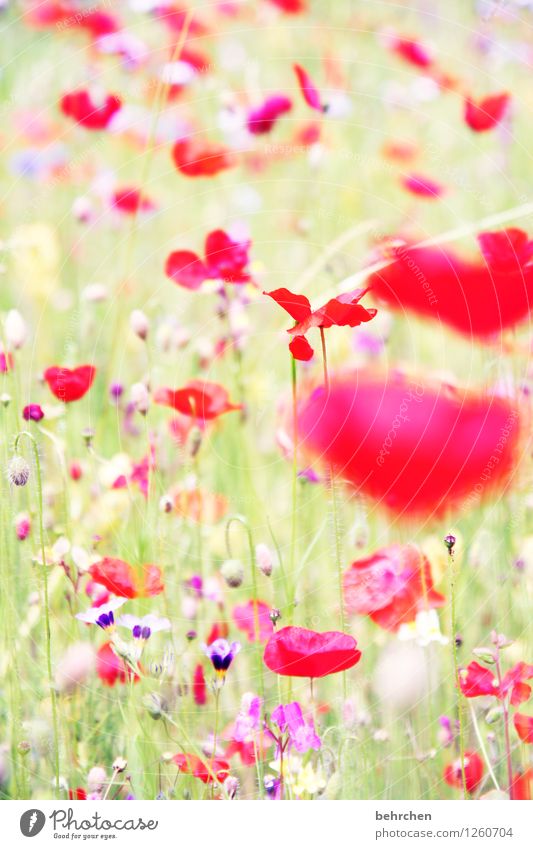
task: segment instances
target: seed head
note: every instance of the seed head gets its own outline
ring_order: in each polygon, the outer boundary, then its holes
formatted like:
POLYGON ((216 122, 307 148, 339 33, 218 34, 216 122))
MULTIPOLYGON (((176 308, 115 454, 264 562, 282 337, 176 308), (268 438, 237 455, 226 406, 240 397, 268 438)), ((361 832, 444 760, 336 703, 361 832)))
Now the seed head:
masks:
POLYGON ((30 468, 26 460, 21 455, 15 455, 12 459, 9 464, 7 473, 9 482, 16 486, 25 486, 27 483, 30 476, 30 468))
POLYGON ((244 568, 242 562, 237 559, 227 559, 221 567, 221 574, 228 586, 234 588, 238 587, 242 584, 244 576, 244 568))

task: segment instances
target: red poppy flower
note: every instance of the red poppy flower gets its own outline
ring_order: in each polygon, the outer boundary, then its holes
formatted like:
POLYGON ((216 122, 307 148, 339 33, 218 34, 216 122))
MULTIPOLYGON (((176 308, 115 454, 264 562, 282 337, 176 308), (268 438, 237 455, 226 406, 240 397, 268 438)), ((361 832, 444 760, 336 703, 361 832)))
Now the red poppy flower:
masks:
POLYGON ((468 126, 475 132, 485 132, 495 127, 504 117, 510 101, 510 96, 507 92, 483 98, 476 102, 470 98, 466 98, 464 106, 464 118, 468 126))
POLYGON ((411 193, 419 197, 430 199, 439 199, 444 193, 444 187, 429 178, 415 174, 411 174, 402 179, 402 186, 411 193))
POLYGON ((523 772, 519 772, 514 775, 511 790, 513 800, 531 800, 533 797, 533 768, 530 767, 523 772))
POLYGON ((513 718, 514 726, 519 737, 524 743, 533 744, 533 716, 530 716, 516 712, 513 718))
POLYGON ((79 12, 75 7, 72 11, 72 16, 76 20, 74 25, 81 29, 86 30, 90 37, 95 40, 105 35, 111 34, 119 31, 120 25, 118 19, 101 9, 96 8, 90 9, 85 9, 80 16, 79 12))
POLYGON ((292 110, 292 101, 284 95, 279 94, 270 96, 260 106, 253 109, 249 112, 247 120, 247 127, 249 132, 255 135, 265 134, 270 132, 279 118, 292 110))
POLYGON ((358 642, 350 635, 335 631, 321 633, 299 627, 287 626, 276 632, 270 638, 264 650, 264 661, 267 667, 278 674, 287 676, 317 678, 349 669, 359 662, 362 653, 356 648, 358 642))
POLYGON ((89 572, 93 580, 117 596, 131 599, 141 597, 151 597, 159 594, 164 591, 164 585, 162 581, 161 571, 157 566, 150 564, 142 565, 141 576, 137 575, 132 566, 126 562, 117 558, 106 557, 91 566, 89 572))
POLYGON ((106 129, 114 115, 118 112, 122 105, 120 98, 116 95, 112 94, 107 95, 102 103, 98 104, 93 101, 88 91, 83 89, 79 89, 68 93, 63 96, 60 102, 62 112, 87 129, 96 131, 106 129))
POLYGON ((293 67, 303 97, 308 106, 314 110, 322 113, 327 109, 322 103, 320 94, 318 89, 313 82, 307 71, 298 64, 294 64, 293 67))
MULTIPOLYGON (((464 752, 464 766, 465 782, 466 788, 469 793, 473 793, 480 784, 482 780, 484 772, 483 762, 480 756, 475 752, 469 750, 464 752)), ((461 759, 459 758, 445 766, 443 776, 446 783, 453 787, 462 788, 463 782, 461 759)))
POLYGON ((269 605, 261 601, 257 601, 257 608, 253 599, 245 604, 236 606, 233 610, 233 619, 238 629, 245 632, 249 641, 254 642, 258 638, 260 642, 264 642, 269 638, 273 631, 273 626, 270 616, 270 609, 269 605))
POLYGON ((175 390, 163 387, 157 390, 154 395, 155 403, 170 407, 183 414, 202 421, 212 420, 227 412, 242 409, 242 405, 236 405, 229 401, 229 397, 226 389, 218 384, 200 380, 191 380, 185 387, 175 390))
POLYGON ((464 258, 449 249, 434 247, 413 248, 406 246, 395 248, 391 264, 370 276, 367 282, 374 295, 394 310, 410 310, 423 317, 441 321, 467 336, 489 339, 503 330, 512 328, 528 317, 533 301, 533 244, 523 231, 512 228, 501 232, 479 234, 478 239, 483 257, 473 260, 464 258))
POLYGON ((154 204, 147 198, 142 195, 140 190, 132 187, 127 187, 116 190, 113 194, 111 201, 113 207, 125 214, 130 215, 134 215, 140 212, 146 212, 154 210, 154 204))
POLYGON ((300 13, 306 10, 307 6, 305 0, 269 0, 269 2, 288 14, 295 14, 300 13))
POLYGON ((225 757, 229 759, 236 754, 238 754, 243 766, 250 766, 256 763, 256 758, 255 756, 257 747, 254 741, 237 741, 233 740, 229 742, 225 752, 225 757))
POLYGON ((418 41, 414 39, 403 37, 395 37, 392 43, 392 48, 393 52, 406 62, 418 68, 426 69, 432 66, 433 60, 427 49, 418 41))
POLYGON ((222 280, 227 283, 243 284, 250 281, 251 277, 248 271, 250 240, 240 242, 233 240, 224 230, 216 230, 209 233, 205 240, 205 258, 200 257, 194 253, 186 250, 173 252, 168 256, 165 269, 165 274, 176 283, 190 290, 197 290, 204 281, 209 279, 222 280))
POLYGON ((227 622, 223 621, 219 621, 214 623, 206 639, 206 645, 210 645, 214 642, 219 639, 226 639, 229 634, 229 627, 227 622))
POLYGON ((513 474, 519 449, 521 428, 518 411, 505 399, 436 384, 417 384, 397 371, 385 378, 369 369, 331 380, 328 393, 320 386, 299 406, 298 425, 301 450, 312 458, 318 458, 333 468, 334 472, 353 487, 399 515, 419 515, 429 519, 465 502, 472 504, 489 493, 504 489, 513 474))
POLYGON ((277 302, 296 322, 293 328, 289 329, 288 333, 294 337, 289 347, 291 353, 295 359, 310 360, 313 354, 313 350, 305 338, 306 333, 313 327, 326 329, 334 325, 355 327, 374 318, 378 310, 365 308, 358 303, 367 290, 357 290, 339 296, 330 300, 323 306, 313 311, 307 296, 296 294, 285 288, 263 293, 277 302))
POLYGON ((206 759, 205 762, 195 755, 188 753, 179 753, 172 758, 173 762, 177 765, 182 773, 191 774, 198 778, 205 784, 211 784, 215 782, 223 783, 229 774, 230 766, 227 761, 219 758, 206 759))
POLYGON ((434 589, 429 561, 417 546, 396 544, 378 550, 370 556, 354 561, 343 576, 343 591, 346 608, 349 613, 369 615, 372 620, 385 629, 394 631, 401 625, 413 621, 419 611, 443 606, 446 598, 434 589))
POLYGON ((93 383, 96 372, 95 367, 90 365, 83 365, 73 369, 69 369, 65 367, 54 366, 47 369, 44 373, 44 378, 53 394, 61 401, 68 403, 81 399, 89 390, 93 383))
POLYGON ((87 793, 85 789, 81 787, 73 789, 69 789, 68 796, 69 800, 87 800, 87 793))
POLYGON ((500 686, 494 671, 480 665, 477 661, 473 661, 464 669, 460 670, 459 677, 460 689, 465 697, 470 698, 481 696, 493 696, 499 699, 504 699, 510 692, 510 701, 512 705, 516 706, 528 700, 531 694, 531 686, 525 682, 533 677, 533 666, 522 662, 518 663, 504 675, 500 686))
POLYGON ((105 686, 113 687, 117 682, 124 683, 131 680, 136 681, 140 680, 138 675, 132 672, 131 668, 127 667, 123 659, 118 657, 113 650, 110 642, 105 642, 98 650, 96 657, 96 671, 99 678, 105 686))
POLYGON ((194 671, 192 690, 194 701, 196 705, 202 706, 206 704, 207 700, 206 685, 204 673, 202 664, 197 664, 194 671))
POLYGON ((226 148, 221 145, 190 139, 183 139, 175 143, 172 151, 173 161, 180 172, 186 176, 193 177, 212 177, 221 172, 235 166, 236 162, 235 156, 226 148))

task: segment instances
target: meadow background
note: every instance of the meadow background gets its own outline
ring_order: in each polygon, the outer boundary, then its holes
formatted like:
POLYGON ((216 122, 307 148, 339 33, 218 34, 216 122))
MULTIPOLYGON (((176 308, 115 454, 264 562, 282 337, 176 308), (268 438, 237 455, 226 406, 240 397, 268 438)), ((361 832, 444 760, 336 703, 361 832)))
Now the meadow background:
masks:
MULTIPOLYGON (((2 451, 0 789, 3 798, 65 798, 81 789, 100 798, 268 797, 263 777, 280 775, 273 749, 251 766, 232 755, 230 774, 240 785, 211 784, 180 773, 171 757, 182 750, 206 758, 212 754, 214 727, 221 758, 244 693, 261 694, 265 713, 296 699, 313 719, 322 747, 293 758, 292 774, 284 780, 284 798, 381 799, 461 798, 461 787, 446 784, 442 771, 459 756, 459 703, 452 650, 457 634, 457 663, 466 666, 495 630, 513 642, 502 651, 504 667, 530 660, 533 541, 530 453, 526 427, 511 487, 476 507, 456 505, 445 515, 401 519, 361 492, 295 475, 283 432, 290 428, 292 362, 287 349, 287 317, 262 292, 285 286, 318 304, 349 288, 343 282, 378 259, 381 241, 401 232, 420 241, 451 232, 454 249, 475 252, 475 234, 497 223, 529 229, 532 15, 527 3, 454 0, 404 3, 308 0, 305 10, 290 15, 269 0, 189 4, 206 29, 167 25, 146 3, 108 2, 100 5, 147 49, 139 64, 97 51, 92 35, 75 22, 35 26, 29 3, 3 2, 0 16, 1 268, 0 304, 4 353, 14 357, 1 376, 2 451), (277 676, 262 664, 263 647, 236 628, 232 610, 255 597, 281 612, 279 623, 323 631, 341 629, 337 568, 393 543, 415 543, 430 560, 435 586, 448 600, 438 613, 443 640, 399 639, 364 616, 343 616, 346 631, 356 637, 363 658, 353 669, 314 681, 277 676), (86 594, 90 565, 104 557, 160 566, 165 592, 129 600, 120 612, 168 616, 173 629, 153 635, 143 648, 141 681, 107 686, 94 665, 106 635, 74 618, 95 600, 86 594), (251 239, 250 270, 256 285, 227 286, 225 300, 214 283, 189 292, 164 275, 167 255, 178 248, 201 252, 206 234, 218 227, 251 239), (437 56, 439 69, 477 95, 506 90, 513 95, 510 116, 490 133, 472 133, 463 120, 462 97, 397 55, 389 46, 394 33, 416 38, 437 56), (171 426, 173 411, 152 401, 156 387, 181 387, 194 378, 221 383, 245 411, 228 413, 202 427, 171 426), (129 110, 122 127, 93 133, 63 115, 58 105, 65 92, 90 86, 119 94, 129 110), (214 177, 194 179, 180 174, 171 158, 172 143, 183 134, 200 132, 238 152, 238 165, 214 177), (87 362, 97 367, 93 387, 80 401, 64 405, 40 377, 52 365, 71 367, 87 362), (172 100, 160 74, 185 33, 187 46, 208 57, 210 68, 194 76, 172 100), (217 622, 242 646, 217 697, 211 691, 212 668, 201 648, 217 622), (268 135, 246 134, 241 115, 274 91, 288 94, 294 105, 268 135), (309 110, 299 91, 292 64, 305 66, 331 109, 323 116, 309 110), (118 186, 135 186, 154 203, 152 211, 123 215, 109 200, 118 186), (447 189, 438 201, 416 197, 400 181, 413 170, 433 178, 447 189), (26 486, 14 486, 7 471, 16 452, 31 466, 26 486), (250 555, 250 542, 268 547, 274 569, 265 576, 250 555), (228 558, 242 560, 243 581, 232 589, 220 572, 228 558), (154 448, 156 458, 143 494, 133 470, 154 448), (192 681, 200 663, 206 680, 205 704, 200 704, 192 681), (408 163, 386 153, 392 141, 415 152, 408 163), (25 423, 22 408, 39 403, 45 418, 25 423), (321 137, 302 144, 302 130, 318 123, 321 137), (40 458, 42 510, 33 441, 16 434, 30 431, 40 458), (203 598, 190 587, 192 576, 203 576, 203 598), (457 537, 452 560, 443 541, 450 533, 457 537), (119 401, 109 395, 112 384, 123 388, 119 401), (450 581, 455 576, 453 630, 450 581), (18 335, 14 309, 24 324, 18 335)), ((363 303, 378 307, 378 316, 363 329, 333 328, 328 334, 329 371, 371 366, 383 375, 395 369, 481 391, 495 388, 526 406, 531 384, 529 320, 486 345, 406 310, 392 313, 368 293, 363 303)), ((464 744, 491 762, 473 796, 507 790, 504 721, 496 699, 461 700, 464 744)), ((299 392, 323 379, 318 335, 312 363, 297 364, 299 392)), ((531 773, 529 748, 511 728, 513 773, 531 773)), ((73 3, 73 16, 95 9, 88 3, 73 3)))

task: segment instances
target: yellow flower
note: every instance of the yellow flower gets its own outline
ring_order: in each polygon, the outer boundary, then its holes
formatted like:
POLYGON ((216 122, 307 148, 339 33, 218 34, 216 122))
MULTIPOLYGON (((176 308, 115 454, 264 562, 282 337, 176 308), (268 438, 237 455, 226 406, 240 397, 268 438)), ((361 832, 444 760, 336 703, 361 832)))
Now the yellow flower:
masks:
POLYGON ((10 242, 15 272, 24 290, 28 291, 28 296, 40 298, 47 298, 56 290, 59 281, 60 247, 57 231, 44 222, 36 222, 19 226, 12 235, 10 242))

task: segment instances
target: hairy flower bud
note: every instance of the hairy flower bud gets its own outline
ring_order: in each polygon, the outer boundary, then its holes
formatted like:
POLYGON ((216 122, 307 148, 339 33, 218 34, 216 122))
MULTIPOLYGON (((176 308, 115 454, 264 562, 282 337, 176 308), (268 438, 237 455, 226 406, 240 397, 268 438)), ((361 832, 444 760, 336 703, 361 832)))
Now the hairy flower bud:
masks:
POLYGON ((150 329, 150 323, 146 315, 140 310, 133 310, 130 316, 130 327, 137 336, 144 341, 147 337, 150 329))
POLYGON ((244 577, 244 567, 241 561, 237 559, 230 559, 225 561, 221 568, 221 573, 228 586, 234 588, 238 587, 242 584, 244 577))
POLYGON ((8 467, 7 474, 9 482, 16 486, 25 486, 27 483, 30 476, 30 468, 26 460, 21 455, 15 455, 10 462, 8 467))

